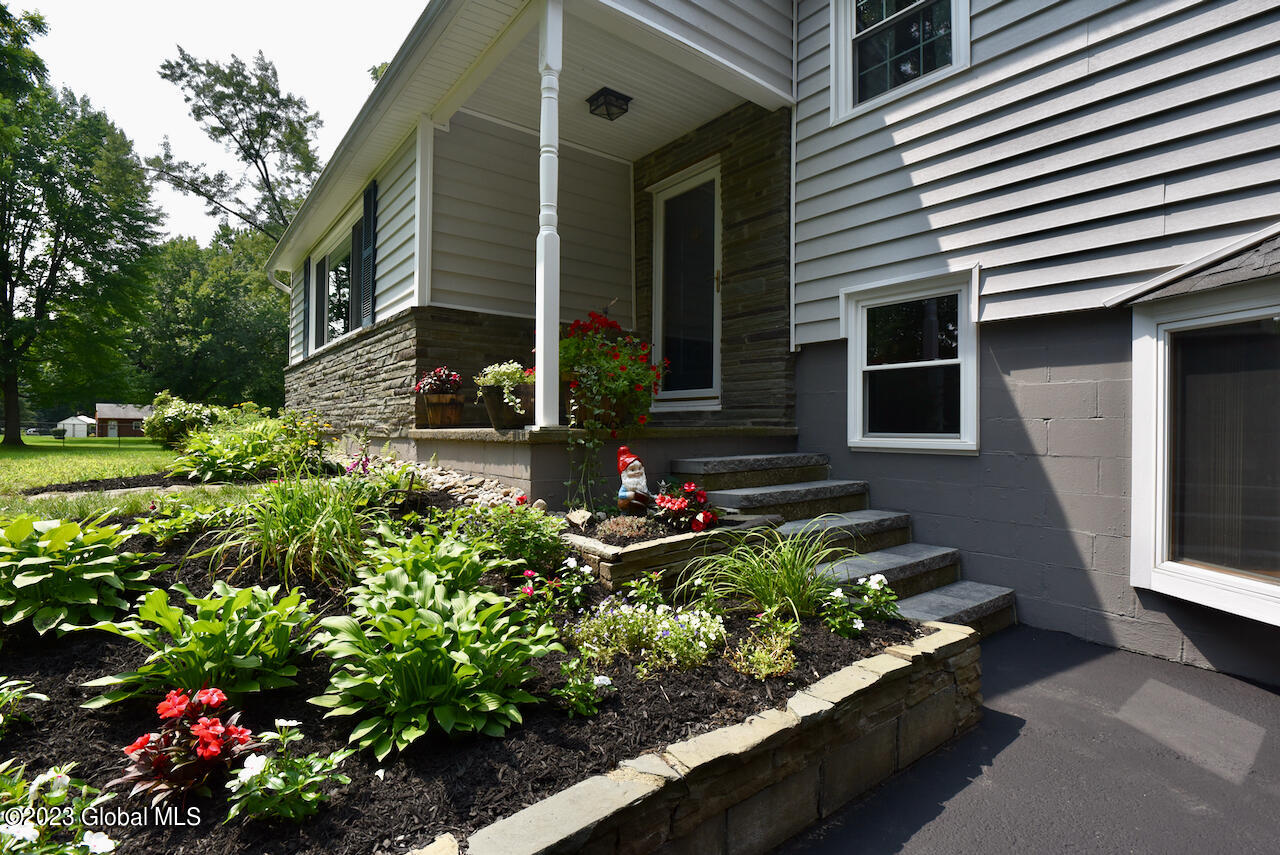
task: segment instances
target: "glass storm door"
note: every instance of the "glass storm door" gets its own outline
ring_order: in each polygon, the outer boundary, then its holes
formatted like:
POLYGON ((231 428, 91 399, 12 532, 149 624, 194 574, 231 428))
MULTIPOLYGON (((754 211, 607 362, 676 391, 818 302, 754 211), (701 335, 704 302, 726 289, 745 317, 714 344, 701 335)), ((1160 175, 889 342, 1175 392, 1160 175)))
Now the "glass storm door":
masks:
POLYGON ((655 339, 659 358, 669 361, 658 401, 683 402, 689 408, 713 402, 720 393, 720 307, 719 288, 720 266, 719 169, 705 171, 655 193, 656 248, 655 257, 655 339))

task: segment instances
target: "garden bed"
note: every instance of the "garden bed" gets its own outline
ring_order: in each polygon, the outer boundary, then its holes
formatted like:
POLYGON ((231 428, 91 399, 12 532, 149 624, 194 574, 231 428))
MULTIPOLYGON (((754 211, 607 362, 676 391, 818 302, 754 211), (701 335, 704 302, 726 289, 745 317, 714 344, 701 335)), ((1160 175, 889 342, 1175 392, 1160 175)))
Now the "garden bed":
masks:
MULTIPOLYGON (((121 842, 121 852, 198 852, 209 855, 251 852, 347 854, 402 853, 447 832, 463 837, 577 783, 610 770, 623 761, 771 709, 782 708, 797 689, 891 645, 910 643, 922 630, 904 622, 874 623, 857 639, 842 639, 815 622, 805 624, 795 639, 796 669, 786 677, 757 680, 734 671, 722 657, 693 672, 665 671, 642 681, 625 659, 593 670, 612 678, 615 688, 594 718, 571 718, 549 701, 525 708, 525 723, 501 739, 478 736, 452 738, 433 731, 402 754, 378 763, 368 751, 355 754, 342 767, 353 782, 336 790, 331 803, 303 825, 263 821, 236 821, 222 826, 228 807, 224 789, 216 786, 213 798, 190 798, 185 806, 199 809, 202 821, 196 826, 100 828, 121 842)), ((28 705, 34 721, 11 731, 2 744, 3 753, 38 769, 74 761, 77 774, 99 788, 119 774, 125 757, 120 750, 155 720, 153 700, 129 701, 91 712, 79 706, 95 693, 80 683, 139 665, 144 655, 138 646, 90 630, 57 639, 21 632, 6 640, 3 650, 5 675, 31 680, 51 700, 28 705)), ((242 723, 256 731, 270 728, 275 717, 299 720, 306 737, 302 750, 326 753, 346 747, 351 720, 321 718, 323 711, 306 701, 326 690, 328 663, 319 657, 302 663, 297 686, 245 698, 242 723)), ((152 579, 163 587, 182 580, 198 594, 210 588, 206 564, 193 561, 152 579)), ((559 680, 563 653, 536 660, 537 675, 529 689, 540 696, 559 680)), ((749 629, 745 618, 727 620, 730 638, 742 637, 749 629)), ((111 805, 137 811, 143 802, 119 797, 111 805)), ((341 608, 341 600, 316 598, 316 608, 341 608)), ((174 548, 165 559, 179 558, 182 550, 174 548)))
POLYGON ((46 485, 28 488, 21 491, 25 495, 36 495, 46 493, 75 492, 95 492, 113 490, 161 487, 197 484, 184 476, 168 475, 161 472, 134 476, 87 480, 46 485))
POLYGON ((720 519, 720 525, 716 529, 667 535, 619 545, 607 543, 585 534, 566 532, 561 537, 597 574, 602 584, 612 590, 647 573, 661 573, 667 585, 672 584, 677 575, 694 559, 715 551, 717 535, 727 530, 778 526, 782 521, 780 517, 765 515, 726 515, 720 519))

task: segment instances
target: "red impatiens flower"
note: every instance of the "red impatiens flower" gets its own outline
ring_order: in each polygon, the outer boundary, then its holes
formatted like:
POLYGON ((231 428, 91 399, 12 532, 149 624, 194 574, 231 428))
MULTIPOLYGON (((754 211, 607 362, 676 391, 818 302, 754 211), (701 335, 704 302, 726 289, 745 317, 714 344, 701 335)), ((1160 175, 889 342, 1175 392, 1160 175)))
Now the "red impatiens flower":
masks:
POLYGON ((195 702, 209 709, 215 709, 222 705, 227 699, 226 695, 220 690, 216 688, 206 688, 198 692, 195 697, 195 702))
POLYGON ((578 381, 572 380, 569 384, 570 389, 577 389, 580 385, 578 381))
POLYGON ((696 501, 701 504, 707 502, 707 494, 705 490, 698 490, 695 496, 696 501))
POLYGON ((643 414, 639 416, 637 420, 639 424, 643 425, 648 421, 648 416, 643 414))
POLYGON ((522 575, 526 578, 533 578, 537 576, 536 572, 531 568, 524 570, 522 575))
POLYGON ((227 740, 234 740, 237 744, 242 745, 247 744, 252 737, 252 732, 247 728, 242 727, 235 725, 229 724, 225 726, 225 736, 227 740))
POLYGON ((637 382, 633 388, 637 391, 643 391, 644 389, 644 384, 638 383, 637 382))
POLYGON ((690 527, 693 532, 700 532, 706 529, 706 525, 701 514, 698 514, 691 522, 690 527))
POLYGON ((190 703, 190 699, 186 693, 176 689, 169 692, 161 703, 157 705, 157 712, 161 718, 177 718, 182 716, 190 703))
POLYGON ((532 596, 534 593, 534 588, 531 586, 524 586, 519 589, 521 593, 526 596, 532 596))
POLYGON ((698 485, 693 482, 686 482, 683 486, 683 491, 687 493, 695 493, 698 489, 698 485))
POLYGON ((518 506, 525 505, 528 501, 528 496, 523 494, 515 498, 515 504, 518 506))
POLYGON ((145 734, 123 749, 126 755, 131 756, 136 753, 147 748, 150 744, 155 734, 145 734))
POLYGON ((210 718, 202 716, 191 729, 192 734, 196 736, 198 740, 196 748, 197 754, 204 759, 211 759, 220 755, 223 745, 223 740, 226 730, 219 718, 210 718))

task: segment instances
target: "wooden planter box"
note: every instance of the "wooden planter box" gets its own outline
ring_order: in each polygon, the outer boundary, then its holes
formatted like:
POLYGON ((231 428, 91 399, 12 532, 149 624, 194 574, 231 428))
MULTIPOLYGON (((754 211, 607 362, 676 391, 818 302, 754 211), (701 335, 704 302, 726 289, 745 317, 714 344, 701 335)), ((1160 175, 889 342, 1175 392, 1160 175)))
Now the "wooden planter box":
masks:
POLYGON ((585 563, 595 570, 601 583, 611 590, 646 573, 658 572, 663 575, 664 586, 674 585, 676 578, 693 559, 710 553, 722 539, 713 539, 717 533, 730 529, 743 529, 751 527, 776 527, 782 523, 781 517, 764 515, 727 515, 721 518, 721 524, 712 530, 679 534, 626 546, 614 546, 587 536, 570 533, 561 534, 570 548, 581 555, 585 563))
MULTIPOLYGON (((977 723, 982 711, 979 635, 970 627, 927 622, 937 632, 846 667, 791 696, 784 711, 777 708, 620 764, 614 771, 588 779, 474 833, 467 840, 469 855, 550 855, 555 852, 624 855, 665 852, 707 855, 762 855, 977 723)), ((448 834, 409 855, 458 855, 458 842, 448 834)))

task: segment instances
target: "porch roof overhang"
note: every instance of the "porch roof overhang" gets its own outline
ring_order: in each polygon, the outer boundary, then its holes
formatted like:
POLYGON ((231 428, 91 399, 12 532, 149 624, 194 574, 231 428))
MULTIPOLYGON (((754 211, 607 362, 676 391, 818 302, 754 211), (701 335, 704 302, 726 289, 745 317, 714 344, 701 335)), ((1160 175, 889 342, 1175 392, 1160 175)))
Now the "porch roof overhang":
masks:
MULTIPOLYGON (((538 19, 545 0, 486 0, 485 4, 459 0, 430 0, 343 138, 266 263, 268 272, 297 269, 310 249, 424 120, 443 127, 463 105, 518 125, 529 126, 539 110, 537 69, 529 51, 536 57, 538 19), (523 72, 518 86, 509 86, 514 68, 523 72)), ((672 95, 698 96, 677 79, 693 77, 701 83, 702 99, 688 114, 698 120, 679 131, 686 133, 744 99, 770 109, 792 105, 791 97, 703 50, 603 0, 568 0, 566 10, 574 22, 566 36, 566 65, 573 62, 576 47, 589 59, 580 65, 584 80, 604 77, 597 70, 613 53, 599 44, 626 45, 671 67, 665 86, 672 95)), ((563 141, 632 160, 650 149, 636 153, 634 127, 593 118, 586 139, 576 139, 573 121, 565 123, 563 141)), ((620 73, 640 57, 611 57, 620 73)), ((658 74, 650 84, 664 86, 658 74)), ((288 284, 275 282, 286 293, 288 284)), ((660 123, 660 112, 651 119, 660 123)))

